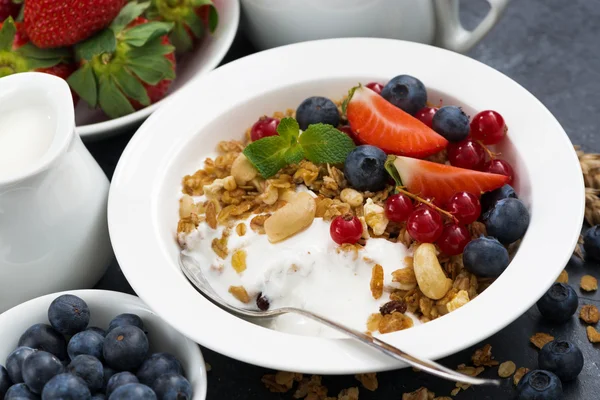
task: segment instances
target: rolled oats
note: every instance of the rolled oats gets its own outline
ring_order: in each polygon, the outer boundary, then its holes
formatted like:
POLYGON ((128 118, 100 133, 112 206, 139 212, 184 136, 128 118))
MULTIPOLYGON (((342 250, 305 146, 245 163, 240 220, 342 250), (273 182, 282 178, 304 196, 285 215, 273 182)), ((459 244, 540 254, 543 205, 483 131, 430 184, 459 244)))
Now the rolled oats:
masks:
POLYGON ((359 192, 354 189, 350 188, 346 188, 341 191, 340 195, 340 199, 344 202, 348 204, 352 207, 358 207, 362 205, 364 200, 363 195, 359 192))
POLYGON ((563 270, 558 277, 555 282, 568 284, 568 272, 565 270, 563 270))
POLYGON ((587 291, 594 291, 598 289, 598 283, 596 278, 590 275, 584 275, 581 279, 580 286, 582 290, 587 291))
POLYGON ((505 378, 509 377, 514 374, 516 370, 516 366, 514 362, 510 361, 506 361, 499 365, 498 371, 498 375, 502 378, 505 378))
POLYGON ((384 280, 384 272, 382 266, 377 264, 372 267, 372 273, 371 277, 370 286, 371 293, 374 299, 378 299, 382 296, 383 292, 384 280))
POLYGON ((470 301, 468 292, 464 290, 460 290, 446 305, 447 311, 451 312, 461 307, 466 304, 470 301))
POLYGON ((250 222, 250 226, 253 231, 260 234, 265 234, 264 224, 267 219, 272 215, 270 214, 261 214, 263 215, 258 215, 253 218, 250 222))
POLYGON ((232 266, 237 273, 240 274, 245 270, 247 266, 246 263, 246 258, 247 254, 245 250, 241 249, 237 249, 232 255, 232 257, 231 262, 232 266))
POLYGON ((206 208, 206 221, 209 226, 213 229, 217 229, 217 212, 216 203, 212 200, 207 203, 206 208))
POLYGON ((359 381, 361 383, 364 388, 370 391, 374 391, 378 389, 378 380, 376 374, 377 373, 365 373, 363 374, 357 374, 355 375, 355 379, 359 381))
POLYGON ((243 303, 248 304, 250 301, 250 297, 247 292, 245 288, 242 286, 230 286, 228 291, 238 300, 243 303))
POLYGON ((411 265, 401 269, 396 270, 392 272, 392 282, 396 282, 399 284, 399 288, 403 290, 409 290, 414 289, 417 285, 417 281, 412 264, 412 257, 411 259, 411 265))
POLYGON ((554 337, 546 333, 540 332, 534 334, 534 335, 530 337, 530 342, 539 349, 540 349, 545 345, 550 342, 554 340, 554 337))
POLYGON ((492 353, 491 351, 492 347, 489 343, 480 348, 475 351, 471 358, 475 366, 486 366, 491 367, 499 364, 499 362, 493 359, 492 353))
POLYGON ((236 227, 236 232, 240 237, 245 235, 245 234, 247 230, 246 224, 242 223, 239 223, 236 227))
POLYGON ((600 343, 600 332, 598 332, 595 328, 591 326, 587 326, 587 328, 586 329, 588 338, 591 343, 600 343))
POLYGON ((382 315, 381 313, 373 313, 368 317, 367 324, 367 331, 370 332, 377 332, 379 329, 379 325, 383 316, 382 315))
POLYGON ((379 325, 379 332, 383 334, 397 331, 409 328, 413 326, 413 320, 409 317, 399 312, 394 312, 381 317, 379 325))
POLYGON ((600 314, 598 309, 595 305, 587 304, 582 307, 580 311, 579 317, 585 322, 589 324, 595 324, 599 322, 600 318, 600 314))
POLYGON ((517 369, 513 377, 513 383, 515 386, 519 383, 523 376, 529 372, 530 371, 529 368, 523 367, 521 367, 517 369))

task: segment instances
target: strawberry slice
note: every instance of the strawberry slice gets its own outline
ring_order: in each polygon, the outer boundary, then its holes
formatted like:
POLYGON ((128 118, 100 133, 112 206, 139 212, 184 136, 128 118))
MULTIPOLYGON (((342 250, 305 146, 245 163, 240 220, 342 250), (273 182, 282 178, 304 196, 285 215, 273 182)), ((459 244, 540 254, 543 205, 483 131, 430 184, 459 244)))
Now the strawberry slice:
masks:
POLYGON ((438 204, 445 204, 449 198, 457 192, 465 191, 480 197, 482 193, 497 189, 508 183, 509 177, 504 175, 482 172, 406 157, 396 156, 389 156, 389 159, 393 158, 393 164, 399 175, 402 183, 409 191, 422 197, 434 198, 438 204))
POLYGON ((345 105, 347 118, 352 129, 356 134, 360 142, 378 147, 388 153, 421 158, 427 157, 440 151, 447 146, 448 141, 423 123, 409 114, 398 108, 370 89, 362 86, 358 86, 350 91, 350 96, 345 105))

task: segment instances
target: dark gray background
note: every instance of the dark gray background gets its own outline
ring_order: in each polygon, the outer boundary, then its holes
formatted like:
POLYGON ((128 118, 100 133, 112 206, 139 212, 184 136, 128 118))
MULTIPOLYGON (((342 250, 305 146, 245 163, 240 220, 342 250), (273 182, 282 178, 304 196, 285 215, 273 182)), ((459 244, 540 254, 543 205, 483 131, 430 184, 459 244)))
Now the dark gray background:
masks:
MULTIPOLYGON (((501 71, 528 89, 544 103, 562 124, 574 144, 581 144, 586 151, 600 152, 600 137, 597 133, 600 110, 600 0, 513 0, 499 25, 468 55, 501 71)), ((544 331, 560 338, 567 338, 578 344, 584 352, 586 361, 584 369, 578 380, 565 386, 565 398, 586 400, 600 399, 600 347, 591 345, 586 338, 584 325, 576 318, 562 326, 548 325, 542 321, 537 310, 533 308, 524 315, 500 332, 476 346, 440 361, 451 367, 468 362, 474 349, 486 343, 492 344, 495 357, 500 361, 512 360, 520 367, 536 368, 537 351, 527 340, 535 332, 544 331)), ((204 349, 205 359, 213 366, 209 376, 208 399, 291 399, 291 393, 283 395, 269 393, 260 382, 262 375, 271 371, 239 362, 204 349)), ((437 396, 448 396, 454 384, 406 370, 378 374, 380 387, 375 393, 361 390, 360 399, 401 399, 401 394, 425 386, 435 391, 437 396)), ((87 145, 110 178, 123 149, 133 132, 100 142, 87 145)), ((599 293, 586 294, 579 291, 579 278, 586 273, 600 277, 600 265, 572 260, 567 267, 570 274, 570 283, 577 288, 582 303, 600 304, 599 293)), ((515 391, 507 379, 501 388, 472 388, 458 395, 456 399, 509 399, 515 391)), ((115 261, 97 287, 133 293, 115 261)), ((483 0, 462 1, 462 17, 466 27, 474 27, 487 8, 483 0)), ((223 63, 254 52, 254 48, 240 33, 223 63)), ((359 384, 350 376, 324 377, 324 384, 330 388, 330 395, 336 395, 340 389, 359 384)), ((496 368, 491 368, 483 375, 496 377, 496 368)), ((558 195, 560 195, 560 182, 556 182, 558 195)))

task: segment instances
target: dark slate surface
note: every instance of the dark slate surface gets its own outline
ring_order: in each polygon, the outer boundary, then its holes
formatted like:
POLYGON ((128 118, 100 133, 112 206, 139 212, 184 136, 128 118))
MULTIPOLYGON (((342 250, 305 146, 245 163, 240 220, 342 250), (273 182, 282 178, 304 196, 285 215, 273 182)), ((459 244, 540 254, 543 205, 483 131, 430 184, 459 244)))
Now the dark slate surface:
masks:
MULTIPOLYGON (((562 124, 573 142, 588 151, 600 152, 600 136, 596 133, 600 112, 600 5, 599 0, 515 0, 509 7, 501 22, 469 55, 505 73, 536 95, 554 114, 562 124)), ((542 321, 537 310, 533 308, 508 327, 480 344, 441 361, 449 367, 468 362, 474 349, 488 342, 493 346, 493 353, 499 361, 512 360, 519 366, 535 368, 537 364, 537 350, 528 343, 529 336, 536 332, 547 332, 557 337, 571 339, 583 349, 586 361, 584 369, 578 380, 565 386, 565 398, 588 400, 600 398, 600 346, 594 346, 587 341, 583 324, 575 318, 564 326, 551 326, 542 321)), ((291 395, 270 394, 260 383, 260 377, 269 371, 233 360, 205 349, 205 358, 213 366, 209 375, 208 400, 231 399, 290 399, 291 395)), ((447 396, 454 385, 408 369, 378 374, 380 387, 376 392, 361 391, 360 399, 401 399, 401 394, 425 386, 435 391, 438 396, 447 396)), ((87 145, 110 178, 121 153, 131 136, 133 133, 87 145)), ((600 305, 600 293, 581 293, 578 288, 579 278, 586 273, 600 277, 600 265, 572 259, 567 268, 570 274, 570 283, 577 288, 582 304, 589 303, 600 305)), ((501 388, 472 388, 458 395, 456 399, 510 399, 515 391, 507 380, 501 388)), ((97 287, 133 293, 115 262, 97 287)), ((463 2, 462 18, 466 26, 473 26, 486 9, 485 2, 463 2)), ((330 395, 336 394, 341 389, 358 384, 352 376, 325 377, 324 382, 330 389, 330 395)), ((226 59, 225 63, 255 51, 240 33, 226 59)), ((497 375, 494 368, 484 373, 491 377, 497 375)))

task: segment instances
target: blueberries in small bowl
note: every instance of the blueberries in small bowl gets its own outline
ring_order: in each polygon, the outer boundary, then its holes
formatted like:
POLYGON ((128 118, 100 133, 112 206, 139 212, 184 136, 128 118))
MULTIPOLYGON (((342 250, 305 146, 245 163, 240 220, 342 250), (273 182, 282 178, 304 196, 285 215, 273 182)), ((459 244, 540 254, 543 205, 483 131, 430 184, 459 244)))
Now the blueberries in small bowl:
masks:
POLYGON ((21 346, 23 347, 19 347, 10 353, 6 360, 6 368, 11 381, 14 384, 23 382, 22 369, 24 359, 28 356, 36 351, 29 347, 21 346))
POLYGON ((100 390, 103 385, 103 375, 104 375, 102 363, 95 357, 83 354, 75 357, 67 367, 68 371, 84 380, 88 388, 93 392, 100 390))
POLYGON ((113 392, 109 398, 109 400, 157 400, 157 396, 151 388, 143 384, 137 383, 129 383, 118 388, 113 392))
POLYGON ((538 362, 539 368, 552 372, 558 376, 562 382, 574 380, 579 374, 583 368, 584 362, 584 358, 582 352, 574 343, 564 340, 555 340, 543 346, 538 355, 538 362))
POLYGON ((172 355, 168 353, 155 353, 145 360, 139 368, 137 372, 137 376, 140 382, 149 386, 152 386, 157 378, 162 375, 168 373, 183 374, 183 369, 180 362, 172 355))
POLYGON ((191 385, 187 379, 180 375, 172 373, 168 373, 162 375, 156 379, 152 387, 159 399, 164 400, 187 400, 192 399, 192 389, 191 385))
POLYGON ((56 375, 62 373, 64 369, 63 365, 57 357, 45 351, 37 351, 28 356, 23 363, 22 373, 24 382, 31 391, 40 394, 45 384, 56 375))
POLYGON ((67 351, 70 359, 74 360, 78 355, 85 354, 90 355, 98 359, 102 359, 103 355, 103 347, 104 337, 97 332, 92 330, 85 330, 74 335, 70 340, 67 347, 67 351))
POLYGON ((508 252, 504 246, 495 238, 487 237, 480 237, 469 242, 464 249, 463 254, 463 264, 468 271, 479 277, 497 277, 506 269, 509 264, 509 257, 508 252))
POLYGON ((533 370, 523 376, 516 388, 517 393, 516 400, 563 400, 563 393, 561 381, 556 375, 551 372, 542 370, 533 370))
POLYGON ((87 327, 90 317, 90 311, 88 306, 83 299, 69 294, 65 294, 58 297, 52 302, 48 310, 48 319, 53 328, 65 335, 72 335, 83 330, 87 327))
POLYGON ((317 96, 306 98, 299 106, 296 111, 296 119, 301 129, 306 130, 310 125, 319 123, 328 124, 337 127, 340 122, 340 114, 336 105, 328 98, 317 96))
POLYGON ((595 225, 587 230, 584 236, 584 242, 583 246, 586 253, 586 256, 596 261, 600 261, 600 225, 595 225))
POLYGON ((85 330, 87 331, 91 331, 97 333, 103 337, 105 337, 107 332, 103 329, 98 327, 89 327, 85 330))
POLYGON ((480 201, 482 208, 482 212, 485 212, 492 208, 498 201, 507 198, 518 198, 518 197, 513 187, 507 184, 493 191, 484 193, 481 197, 480 201))
POLYGON ((388 175, 385 169, 385 164, 387 156, 382 150, 374 146, 368 145, 362 145, 357 147, 349 153, 346 159, 344 167, 344 173, 351 186, 357 190, 362 191, 376 191, 381 190, 385 187, 388 175))
POLYGON ((578 299, 575 290, 567 284, 563 283, 554 283, 551 287, 536 304, 538 309, 544 318, 555 323, 562 323, 568 321, 578 308, 578 299))
POLYGON ((75 375, 68 373, 63 373, 53 377, 43 388, 42 397, 43 400, 80 400, 91 399, 91 394, 90 390, 83 379, 75 375))
POLYGON ((434 115, 432 121, 432 127, 435 131, 446 139, 451 142, 460 142, 468 137, 470 129, 470 125, 469 118, 460 107, 454 106, 443 106, 434 115))
POLYGON ((125 371, 113 375, 108 381, 106 388, 106 394, 109 398, 113 392, 119 387, 131 383, 139 383, 139 381, 135 375, 130 372, 125 371))
POLYGON ((505 198, 497 202, 494 206, 483 215, 483 220, 485 224, 488 235, 495 237, 503 244, 507 245, 514 242, 523 237, 528 227, 530 219, 529 211, 521 200, 514 198, 505 198))
POLYGON ((104 359, 109 366, 118 370, 132 370, 138 367, 144 360, 148 354, 149 344, 146 334, 138 327, 131 325, 128 325, 115 328, 108 333, 104 340, 103 349, 103 355, 104 359))
POLYGON ((122 314, 118 315, 110 321, 107 331, 102 335, 104 336, 115 328, 125 326, 132 325, 130 326, 135 326, 144 331, 144 324, 141 318, 135 314, 127 313, 122 314))
POLYGON ((48 352, 63 360, 67 359, 67 345, 64 337, 52 327, 46 324, 35 324, 26 330, 21 336, 18 343, 18 346, 24 346, 48 352))
POLYGON ((418 79, 409 75, 400 75, 391 79, 384 87, 381 92, 381 96, 385 98, 389 102, 409 114, 413 115, 425 106, 427 101, 427 93, 424 84, 418 79))
POLYGON ((0 398, 3 398, 5 394, 12 384, 11 380, 7 371, 4 367, 0 365, 0 398))
POLYGON ((19 383, 10 387, 6 393, 4 400, 38 400, 41 398, 29 390, 29 389, 25 383, 19 383))

